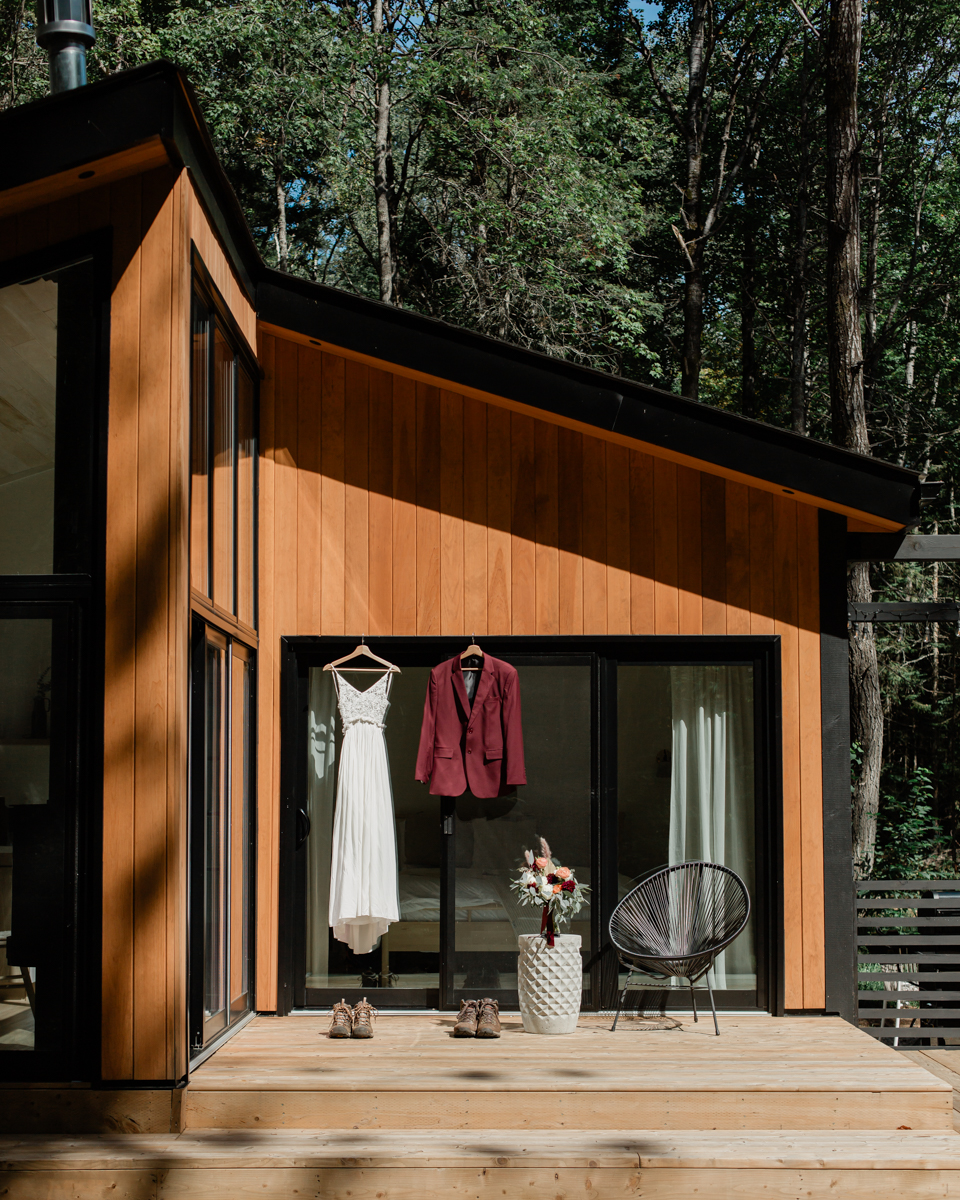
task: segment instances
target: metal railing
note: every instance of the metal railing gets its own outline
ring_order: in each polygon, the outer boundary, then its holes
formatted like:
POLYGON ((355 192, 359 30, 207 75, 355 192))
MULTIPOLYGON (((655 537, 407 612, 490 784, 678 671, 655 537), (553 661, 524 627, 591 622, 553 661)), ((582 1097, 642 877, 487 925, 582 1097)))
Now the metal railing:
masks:
POLYGON ((928 1046, 960 1049, 960 880, 857 881, 857 939, 858 1019, 864 1031, 900 1050, 928 1046))

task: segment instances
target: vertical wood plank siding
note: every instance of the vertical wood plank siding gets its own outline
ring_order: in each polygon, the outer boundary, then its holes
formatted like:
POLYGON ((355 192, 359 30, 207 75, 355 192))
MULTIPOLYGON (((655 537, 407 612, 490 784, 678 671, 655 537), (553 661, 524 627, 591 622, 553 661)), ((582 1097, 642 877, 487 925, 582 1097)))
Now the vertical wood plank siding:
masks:
MULTIPOLYGON (((176 1079, 187 1068, 186 987, 186 868, 189 633, 188 492, 191 241, 195 245, 251 346, 256 346, 256 316, 216 239, 186 173, 163 167, 5 220, 0 257, 25 253, 112 225, 113 247, 107 452, 105 687, 103 768, 102 1075, 105 1080, 176 1079)), ((262 853, 267 889, 275 886, 275 842, 262 853)), ((260 781, 270 787, 274 764, 268 756, 260 781)), ((275 937, 264 934, 264 955, 275 955, 275 937)))
POLYGON ((276 869, 262 861, 275 850, 279 788, 276 648, 282 635, 535 634, 780 635, 782 647, 787 1008, 815 1008, 823 1004, 823 951, 819 667, 816 509, 470 398, 355 364, 272 336, 263 336, 260 622, 261 760, 261 857, 258 927, 262 932, 257 1005, 266 1009, 275 971, 270 931, 276 926, 276 869))

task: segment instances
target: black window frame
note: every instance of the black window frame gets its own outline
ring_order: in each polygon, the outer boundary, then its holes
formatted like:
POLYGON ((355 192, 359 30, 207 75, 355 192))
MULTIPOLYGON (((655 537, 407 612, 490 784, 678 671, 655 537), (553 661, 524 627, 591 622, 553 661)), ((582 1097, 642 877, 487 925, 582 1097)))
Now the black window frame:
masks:
POLYGON ((54 571, 46 574, 0 575, 0 618, 55 618, 65 631, 61 651, 61 700, 66 703, 60 748, 50 747, 69 793, 64 840, 64 941, 68 955, 61 1019, 64 1043, 57 1051, 0 1052, 0 1082, 96 1081, 101 1077, 102 819, 107 446, 113 246, 112 230, 106 227, 0 262, 0 288, 89 263, 87 290, 74 310, 82 323, 78 331, 64 328, 58 304, 57 415, 55 436, 54 571), (60 410, 60 388, 69 386, 69 403, 60 410), (70 338, 61 354, 63 333, 70 338))
POLYGON ((254 633, 258 630, 259 606, 258 584, 259 572, 259 492, 260 368, 254 353, 194 244, 191 253, 192 276, 189 341, 191 360, 189 396, 190 411, 188 424, 191 431, 188 461, 192 472, 193 441, 194 373, 192 367, 193 343, 198 307, 202 305, 208 324, 206 382, 208 403, 206 416, 207 472, 206 591, 200 594, 190 579, 191 595, 201 595, 212 609, 254 633), (213 489, 215 356, 215 329, 220 330, 234 354, 233 409, 233 471, 232 574, 233 610, 227 609, 216 603, 213 595, 214 553, 213 489), (246 623, 239 618, 239 504, 239 370, 242 365, 248 373, 252 384, 252 465, 253 471, 251 568, 252 622, 246 623))
MULTIPOLYGON (((607 928, 617 892, 617 665, 748 664, 754 668, 754 707, 756 872, 753 901, 756 920, 757 1009, 779 1015, 784 1013, 782 791, 782 698, 779 635, 741 636, 599 636, 484 636, 479 639, 486 652, 503 659, 594 655, 591 801, 594 836, 592 872, 600 890, 599 902, 591 906, 592 944, 590 1003, 583 1011, 605 1010, 613 1005, 617 987, 617 964, 613 954, 596 952, 608 943, 607 928)), ((278 1016, 291 1012, 300 1002, 304 934, 301 908, 303 856, 298 856, 298 816, 306 801, 306 719, 309 671, 351 651, 356 639, 344 637, 290 636, 281 638, 280 845, 278 967, 278 1016)), ((464 637, 383 637, 367 639, 374 651, 400 665, 432 666, 463 651, 464 637)), ((450 1008, 454 997, 446 995, 442 979, 438 995, 441 1008, 450 1008)), ((389 1005, 389 988, 375 993, 377 1003, 389 1005)), ((427 1007, 432 997, 425 994, 419 1001, 427 1007)))

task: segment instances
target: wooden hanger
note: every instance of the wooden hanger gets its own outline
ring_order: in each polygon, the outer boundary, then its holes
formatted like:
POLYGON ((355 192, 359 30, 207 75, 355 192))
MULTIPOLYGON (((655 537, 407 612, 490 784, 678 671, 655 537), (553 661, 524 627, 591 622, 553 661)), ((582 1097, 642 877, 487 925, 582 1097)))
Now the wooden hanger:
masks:
POLYGON ((353 651, 342 657, 325 665, 323 671, 331 671, 359 656, 369 658, 383 667, 348 667, 344 670, 353 673, 371 673, 384 674, 382 668, 386 668, 386 673, 401 673, 400 668, 383 658, 373 653, 361 637, 361 641, 353 651))
MULTIPOLYGON (((482 666, 473 666, 463 667, 464 660, 473 656, 477 656, 483 659, 484 653, 474 640, 460 656, 461 671, 477 671, 482 670, 482 666)), ((475 640, 475 633, 473 637, 475 640)))

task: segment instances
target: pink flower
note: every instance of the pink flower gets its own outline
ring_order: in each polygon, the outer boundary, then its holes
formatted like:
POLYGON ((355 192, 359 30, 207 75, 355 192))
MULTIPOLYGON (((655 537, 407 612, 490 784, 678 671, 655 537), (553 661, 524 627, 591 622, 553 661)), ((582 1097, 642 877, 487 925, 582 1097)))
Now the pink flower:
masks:
POLYGON ((567 867, 561 867, 557 869, 556 874, 560 880, 566 880, 570 878, 573 872, 567 867))
POLYGON ((542 870, 546 868, 548 859, 541 857, 537 857, 534 864, 538 869, 542 870))

